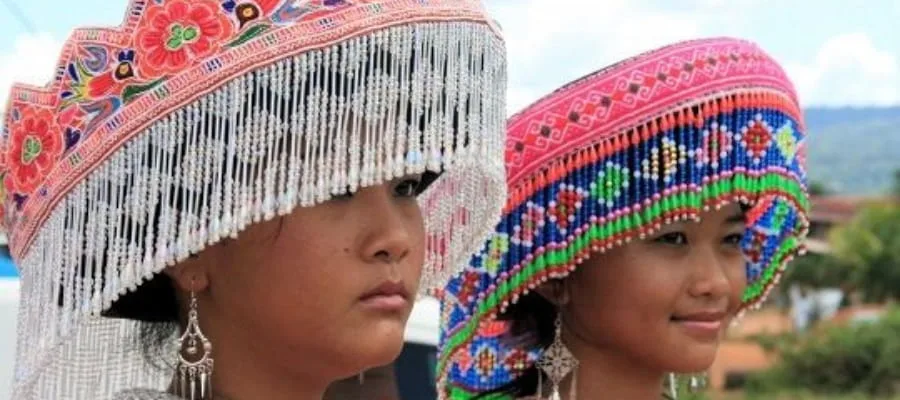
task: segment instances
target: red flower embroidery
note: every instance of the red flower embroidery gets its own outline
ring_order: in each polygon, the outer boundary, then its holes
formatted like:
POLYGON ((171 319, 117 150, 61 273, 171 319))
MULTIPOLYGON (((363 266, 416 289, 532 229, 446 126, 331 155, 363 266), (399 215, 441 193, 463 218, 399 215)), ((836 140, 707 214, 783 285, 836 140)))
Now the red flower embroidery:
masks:
POLYGON ((59 127, 55 124, 53 112, 46 110, 35 111, 31 109, 24 109, 20 118, 10 125, 9 150, 6 161, 12 178, 6 189, 26 194, 33 192, 57 162, 62 150, 62 143, 59 127))
POLYGON ((549 214, 555 221, 562 232, 566 231, 573 220, 575 212, 581 207, 581 201, 586 197, 582 189, 571 186, 560 190, 557 194, 557 198, 555 202, 551 202, 549 210, 549 214))
POLYGON ((148 9, 137 31, 136 42, 138 67, 145 78, 152 78, 179 72, 196 61, 212 55, 217 51, 220 45, 232 35, 233 25, 225 14, 218 10, 218 2, 210 0, 196 0, 192 1, 174 0, 148 9))
POLYGON ((455 361, 459 368, 464 373, 469 371, 473 365, 473 361, 474 361, 470 352, 471 350, 469 345, 458 350, 455 361))
POLYGON ((726 126, 714 124, 710 131, 703 137, 703 145, 700 151, 702 157, 702 161, 707 164, 718 164, 722 159, 728 156, 732 149, 732 134, 728 132, 726 126))
POLYGON ((469 305, 474 298, 480 278, 480 274, 472 271, 467 271, 463 274, 463 278, 458 295, 458 301, 463 305, 469 305))
POLYGON ((502 335, 507 332, 508 328, 508 323, 501 321, 484 321, 479 324, 477 332, 478 336, 489 338, 493 338, 498 337, 502 335))
POLYGON ((497 364, 497 358, 494 352, 490 348, 486 347, 482 347, 478 352, 475 357, 475 365, 476 369, 480 375, 484 376, 488 376, 494 369, 497 364))
POLYGON ((745 252, 751 263, 755 264, 760 262, 762 258, 763 252, 767 237, 765 234, 758 232, 752 232, 751 242, 745 252))
POLYGON ((87 87, 87 93, 90 98, 97 99, 111 93, 118 93, 122 91, 127 81, 135 77, 135 72, 133 67, 135 54, 133 50, 123 50, 118 53, 118 62, 111 70, 97 76, 90 78, 86 85, 87 87))
POLYGON ((514 349, 507 355, 503 361, 504 367, 509 371, 516 373, 525 370, 527 366, 528 360, 528 354, 524 351, 520 349, 514 349))
POLYGON ((543 208, 532 204, 529 204, 521 220, 521 224, 517 228, 514 238, 520 243, 529 246, 533 246, 533 241, 538 232, 545 226, 545 212, 543 208))
POLYGON ((772 138, 771 130, 761 121, 753 121, 750 125, 743 133, 743 141, 745 146, 753 157, 760 157, 769 148, 772 138))

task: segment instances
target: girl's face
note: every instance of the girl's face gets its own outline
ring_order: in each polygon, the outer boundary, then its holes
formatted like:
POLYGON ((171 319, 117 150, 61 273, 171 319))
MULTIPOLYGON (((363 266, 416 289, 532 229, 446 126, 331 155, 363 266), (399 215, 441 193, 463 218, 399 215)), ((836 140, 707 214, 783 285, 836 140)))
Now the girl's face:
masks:
POLYGON ((635 241, 602 254, 595 254, 577 269, 564 283, 568 299, 562 309, 567 338, 576 347, 582 347, 660 372, 696 372, 708 368, 714 360, 721 336, 741 304, 741 295, 746 285, 745 260, 740 244, 745 228, 744 216, 739 206, 734 204, 701 215, 701 222, 685 221, 669 224, 645 240, 635 241))
POLYGON ((298 377, 331 380, 353 375, 364 369, 389 363, 401 352, 406 322, 414 302, 424 261, 424 221, 416 197, 422 189, 419 176, 361 189, 353 194, 335 198, 316 207, 298 208, 286 217, 252 225, 235 240, 213 247, 171 271, 182 290, 189 290, 193 279, 199 302, 200 324, 214 346, 217 368, 267 369, 273 373, 290 374, 298 377))

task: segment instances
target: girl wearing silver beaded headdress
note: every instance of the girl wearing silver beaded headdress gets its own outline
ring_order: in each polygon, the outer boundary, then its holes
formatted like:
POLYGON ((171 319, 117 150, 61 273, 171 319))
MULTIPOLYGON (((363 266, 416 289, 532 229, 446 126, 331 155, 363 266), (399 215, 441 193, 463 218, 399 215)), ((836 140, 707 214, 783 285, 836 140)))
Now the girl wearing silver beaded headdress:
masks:
POLYGON ((405 324, 415 298, 437 288, 475 251, 497 218, 505 195, 502 155, 506 64, 504 42, 478 0, 396 1, 392 0, 234 1, 206 0, 132 0, 124 23, 118 28, 75 30, 63 50, 55 79, 45 87, 14 86, 0 143, 2 218, 23 283, 13 398, 20 400, 111 399, 321 399, 329 383, 391 361, 401 349, 405 324))

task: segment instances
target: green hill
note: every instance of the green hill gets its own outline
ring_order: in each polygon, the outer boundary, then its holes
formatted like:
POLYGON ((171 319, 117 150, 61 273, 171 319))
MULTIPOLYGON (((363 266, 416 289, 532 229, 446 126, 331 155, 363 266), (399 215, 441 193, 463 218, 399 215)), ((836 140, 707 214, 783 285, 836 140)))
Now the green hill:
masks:
POLYGON ((823 183, 828 188, 838 193, 849 194, 879 194, 887 192, 892 184, 894 171, 900 169, 900 106, 879 108, 872 107, 860 108, 811 108, 806 110, 805 115, 809 136, 808 160, 810 180, 823 183))

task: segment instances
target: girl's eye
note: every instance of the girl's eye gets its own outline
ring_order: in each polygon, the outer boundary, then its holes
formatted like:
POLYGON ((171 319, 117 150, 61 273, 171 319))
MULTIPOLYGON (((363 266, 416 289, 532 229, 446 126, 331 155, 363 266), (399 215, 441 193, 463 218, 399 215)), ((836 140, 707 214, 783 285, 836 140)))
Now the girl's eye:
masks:
POLYGON ((417 197, 423 190, 420 179, 408 179, 399 183, 395 188, 395 192, 397 196, 404 197, 417 197))
POLYGON ((685 234, 681 232, 672 232, 658 236, 653 240, 656 242, 671 245, 682 245, 687 244, 687 238, 685 234))
POLYGON ((335 195, 332 198, 332 200, 348 200, 352 198, 354 194, 350 189, 348 186, 343 194, 335 195))
MULTIPOLYGON (((424 186, 419 178, 408 178, 396 184, 393 189, 396 196, 401 197, 417 197, 424 190, 424 186)), ((343 194, 333 196, 332 200, 348 200, 354 197, 354 193, 350 191, 349 186, 343 194)))
POLYGON ((736 234, 732 234, 725 237, 724 241, 727 245, 734 246, 740 246, 744 235, 735 233, 736 234))

